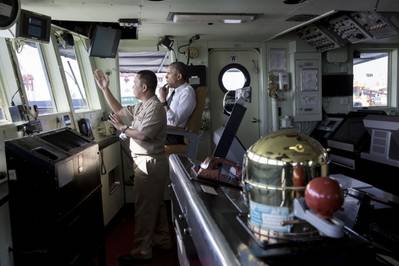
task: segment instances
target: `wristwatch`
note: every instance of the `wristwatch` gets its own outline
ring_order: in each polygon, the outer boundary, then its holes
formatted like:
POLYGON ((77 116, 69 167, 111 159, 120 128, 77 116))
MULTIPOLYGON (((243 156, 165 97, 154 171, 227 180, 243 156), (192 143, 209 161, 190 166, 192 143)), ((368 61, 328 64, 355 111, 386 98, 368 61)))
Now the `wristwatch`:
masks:
POLYGON ((121 130, 122 133, 126 133, 125 132, 129 127, 126 125, 124 129, 121 130))

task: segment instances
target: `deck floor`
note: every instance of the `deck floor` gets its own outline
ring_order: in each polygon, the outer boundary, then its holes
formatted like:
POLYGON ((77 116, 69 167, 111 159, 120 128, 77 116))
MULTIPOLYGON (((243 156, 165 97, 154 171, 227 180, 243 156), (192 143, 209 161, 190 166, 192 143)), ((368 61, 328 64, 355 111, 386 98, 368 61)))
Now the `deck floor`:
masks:
MULTIPOLYGON (((127 254, 133 245, 134 219, 134 208, 132 205, 128 205, 122 209, 106 228, 106 250, 107 266, 118 266, 117 258, 122 255, 127 254)), ((176 248, 175 248, 169 252, 159 252, 153 251, 153 258, 150 263, 146 263, 145 265, 156 266, 177 266, 179 265, 176 248)))

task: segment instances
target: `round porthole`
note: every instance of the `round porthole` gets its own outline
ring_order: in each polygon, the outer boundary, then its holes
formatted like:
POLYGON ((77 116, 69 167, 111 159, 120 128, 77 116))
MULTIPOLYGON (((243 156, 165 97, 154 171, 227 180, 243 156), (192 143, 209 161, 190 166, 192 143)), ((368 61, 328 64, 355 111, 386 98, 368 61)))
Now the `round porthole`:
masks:
POLYGON ((250 76, 248 71, 245 67, 240 64, 234 63, 227 65, 223 68, 219 74, 219 78, 218 79, 220 87, 225 94, 228 91, 233 91, 250 85, 250 76))

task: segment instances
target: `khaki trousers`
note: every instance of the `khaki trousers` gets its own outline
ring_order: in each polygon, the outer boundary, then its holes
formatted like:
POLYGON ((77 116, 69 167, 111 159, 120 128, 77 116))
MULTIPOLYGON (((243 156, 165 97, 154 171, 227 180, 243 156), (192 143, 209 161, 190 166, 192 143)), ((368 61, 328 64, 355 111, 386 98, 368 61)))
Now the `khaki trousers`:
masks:
POLYGON ((169 180, 169 166, 167 157, 164 153, 159 155, 141 155, 133 157, 135 163, 134 167, 135 205, 135 219, 134 242, 134 246, 130 253, 134 256, 152 256, 152 246, 170 247, 171 243, 165 205, 163 200, 164 192, 169 180))

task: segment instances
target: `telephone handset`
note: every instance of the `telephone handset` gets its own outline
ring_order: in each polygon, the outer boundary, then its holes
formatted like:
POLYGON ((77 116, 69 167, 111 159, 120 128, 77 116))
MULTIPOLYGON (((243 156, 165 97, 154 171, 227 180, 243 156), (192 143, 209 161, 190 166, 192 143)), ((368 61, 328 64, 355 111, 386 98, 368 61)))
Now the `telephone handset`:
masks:
POLYGON ((86 118, 83 118, 79 120, 78 123, 79 130, 81 134, 91 139, 95 139, 94 138, 91 126, 90 120, 86 118))

